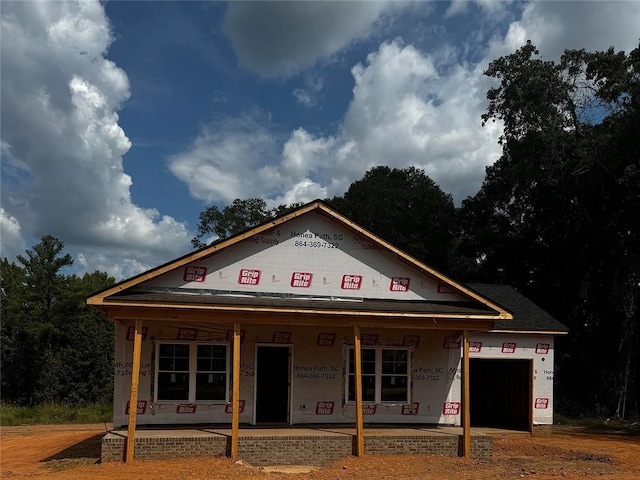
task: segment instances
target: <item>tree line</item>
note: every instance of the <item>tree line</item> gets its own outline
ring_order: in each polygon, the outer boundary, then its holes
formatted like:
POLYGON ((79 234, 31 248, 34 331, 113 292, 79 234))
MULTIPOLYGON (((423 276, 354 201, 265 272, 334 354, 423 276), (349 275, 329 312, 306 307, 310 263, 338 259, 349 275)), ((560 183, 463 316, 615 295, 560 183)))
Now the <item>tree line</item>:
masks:
POLYGON ((40 403, 65 402, 79 405, 93 403, 111 403, 113 394, 114 344, 114 327, 100 312, 87 306, 86 299, 89 295, 113 284, 115 280, 103 272, 86 273, 82 276, 64 274, 64 269, 71 266, 73 261, 70 255, 63 253, 64 243, 48 234, 23 256, 19 254, 17 264, 4 258, 0 259, 1 301, 0 345, 1 363, 1 396, 4 403, 33 406, 40 403))
MULTIPOLYGON (((502 123, 502 157, 488 169, 480 190, 456 208, 452 198, 419 168, 374 167, 352 184, 343 195, 325 199, 331 206, 360 225, 458 281, 510 284, 569 327, 570 334, 557 340, 555 377, 557 410, 569 415, 637 415, 640 383, 638 377, 640 270, 640 46, 631 52, 567 50, 558 62, 542 60, 536 47, 529 42, 515 52, 492 61, 484 74, 497 80, 487 94, 489 105, 481 121, 502 123)), ((99 271, 79 277, 60 273, 71 261, 59 240, 47 236, 15 264, 2 259, 2 399, 25 403, 53 400, 83 401, 110 400, 113 370, 113 329, 99 313, 84 306, 86 296, 113 283, 113 279, 99 271)), ((238 199, 222 209, 211 205, 201 213, 193 248, 203 248, 209 241, 230 236, 296 208, 298 204, 268 208, 264 199, 238 199)))

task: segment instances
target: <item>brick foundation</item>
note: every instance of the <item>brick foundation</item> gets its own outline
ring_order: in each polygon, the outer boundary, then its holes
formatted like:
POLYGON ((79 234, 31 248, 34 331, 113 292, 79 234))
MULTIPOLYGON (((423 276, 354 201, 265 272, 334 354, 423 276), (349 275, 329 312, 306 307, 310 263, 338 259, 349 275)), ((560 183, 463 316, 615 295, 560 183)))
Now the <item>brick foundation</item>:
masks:
MULTIPOLYGON (((260 466, 275 465, 321 465, 355 454, 355 438, 352 434, 331 432, 315 433, 309 436, 303 433, 287 435, 282 432, 272 436, 263 434, 254 436, 249 431, 240 436, 238 443, 238 455, 240 459, 252 465, 260 466)), ((203 431, 191 435, 189 430, 181 433, 177 431, 136 432, 135 459, 168 459, 194 457, 222 457, 230 455, 231 439, 229 435, 203 431)), ((455 434, 417 432, 413 435, 403 435, 365 434, 365 454, 431 454, 447 456, 458 456, 462 450, 462 436, 455 434)), ((112 432, 103 437, 101 462, 123 461, 126 442, 126 433, 112 432)), ((486 434, 472 434, 472 457, 490 457, 492 453, 492 437, 486 434)))
POLYGON ((338 437, 305 436, 277 437, 247 437, 239 439, 239 448, 238 457, 252 465, 260 466, 275 465, 320 465, 336 461, 346 456, 352 455, 353 449, 353 438, 349 434, 338 437))
MULTIPOLYGON (((446 456, 458 456, 462 454, 463 444, 463 437, 456 435, 435 435, 417 436, 379 436, 365 437, 365 454, 430 454, 446 456)), ((492 438, 488 435, 473 435, 471 441, 471 454, 473 458, 484 457, 490 457, 492 454, 492 438)))
MULTIPOLYGON (((135 438, 135 458, 147 460, 158 459, 173 459, 195 457, 225 457, 227 453, 227 438, 223 436, 186 436, 182 437, 170 436, 155 436, 149 437, 135 438)), ((102 439, 101 462, 123 461, 126 447, 126 436, 115 433, 109 433, 102 439)))

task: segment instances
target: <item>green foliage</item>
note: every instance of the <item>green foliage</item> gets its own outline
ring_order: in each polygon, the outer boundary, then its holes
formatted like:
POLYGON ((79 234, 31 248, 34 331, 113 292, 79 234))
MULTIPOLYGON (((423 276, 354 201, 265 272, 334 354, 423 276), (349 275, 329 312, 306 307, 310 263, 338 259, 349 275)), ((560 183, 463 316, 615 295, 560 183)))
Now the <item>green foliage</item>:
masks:
POLYGON ((574 415, 586 410, 603 415, 624 415, 638 408, 638 375, 640 275, 640 108, 640 47, 627 55, 613 50, 591 53, 581 50, 566 51, 559 63, 540 60, 536 48, 529 42, 519 50, 491 63, 486 74, 499 80, 501 85, 488 91, 489 107, 482 121, 503 121, 502 157, 487 170, 486 180, 477 195, 464 201, 460 212, 462 236, 458 252, 473 260, 474 268, 467 272, 468 278, 511 283, 571 328, 570 337, 559 339, 556 375, 558 397, 574 415))
POLYGON ((223 239, 242 232, 277 216, 283 215, 302 204, 282 205, 269 210, 265 201, 259 198, 253 198, 244 200, 238 199, 234 200, 232 204, 227 206, 220 210, 214 204, 199 214, 199 224, 197 228, 197 234, 192 240, 193 248, 204 248, 207 244, 206 240, 210 238, 217 239, 223 239))
POLYGON ((61 274, 61 270, 72 264, 71 256, 62 253, 64 245, 52 236, 44 236, 38 245, 27 251, 25 256, 17 256, 21 266, 4 259, 0 260, 2 324, 0 333, 2 372, 1 395, 2 401, 22 405, 33 405, 55 402, 67 402, 73 405, 111 401, 113 381, 114 327, 101 313, 86 306, 86 298, 92 293, 113 284, 114 279, 100 271, 81 276, 61 274))
POLYGON ((335 209, 349 218, 382 238, 435 268, 448 272, 452 267, 452 252, 457 232, 456 212, 451 195, 445 193, 427 176, 423 170, 412 167, 401 169, 378 166, 366 172, 363 178, 353 183, 342 197, 335 197, 328 202, 335 209))
POLYGON ((39 424, 85 424, 111 422, 112 417, 112 403, 94 403, 84 406, 78 406, 69 404, 55 403, 44 403, 32 407, 8 405, 4 404, 0 405, 0 425, 5 426, 13 426, 39 424))

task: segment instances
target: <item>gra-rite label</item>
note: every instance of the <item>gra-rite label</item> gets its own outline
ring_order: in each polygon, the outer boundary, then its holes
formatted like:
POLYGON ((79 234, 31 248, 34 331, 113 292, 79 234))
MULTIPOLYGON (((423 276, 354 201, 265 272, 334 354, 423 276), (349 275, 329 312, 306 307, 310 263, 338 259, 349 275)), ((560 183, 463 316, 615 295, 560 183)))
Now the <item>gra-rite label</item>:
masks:
POLYGON ((179 414, 192 414, 196 412, 196 405, 190 404, 182 404, 176 406, 176 413, 179 414))
POLYGON ((204 282, 206 277, 207 271, 207 267, 197 266, 186 266, 183 275, 183 280, 189 282, 204 282))
POLYGON ((341 289, 346 290, 358 290, 361 288, 363 276, 361 275, 348 275, 346 274, 342 276, 341 289))
POLYGON ((333 414, 335 403, 336 402, 330 401, 319 401, 316 405, 316 409, 315 411, 316 415, 329 415, 333 414))
MULTIPOLYGON (((145 400, 138 400, 137 403, 136 415, 141 415, 145 414, 147 405, 147 401, 145 400)), ((129 416, 130 410, 130 401, 127 401, 125 409, 125 414, 129 416)))
POLYGON ((547 398, 536 398, 535 401, 535 409, 547 409, 549 405, 549 399, 547 398))
POLYGON ((445 402, 443 406, 443 415, 458 415, 460 411, 460 402, 445 402))
POLYGON ((336 334, 334 333, 319 333, 317 339, 317 346, 333 346, 335 342, 336 334))
POLYGON ((547 343, 538 343, 536 344, 535 353, 538 354, 547 354, 549 353, 550 345, 547 343))
POLYGON ((420 336, 418 335, 404 335, 402 344, 406 346, 412 346, 415 348, 417 348, 419 344, 420 340, 420 336))
POLYGON ((447 336, 444 338, 443 347, 445 349, 460 349, 461 345, 461 338, 460 336, 456 336, 450 335, 451 336, 447 336))
POLYGON ((256 269, 241 269, 239 273, 238 283, 242 285, 258 285, 260 280, 261 275, 261 271, 256 269))
POLYGON ((293 272, 290 283, 290 287, 301 288, 309 288, 311 285, 313 274, 306 272, 293 272))
POLYGON ((414 402, 410 405, 403 405, 401 410, 401 414, 404 415, 417 415, 419 410, 419 406, 420 402, 414 402))
POLYGON ((193 340, 197 339, 198 329, 192 328, 181 328, 178 330, 178 334, 177 338, 181 340, 193 340))
POLYGON ((372 334, 366 333, 361 335, 361 344, 364 345, 377 345, 379 337, 378 334, 372 334))
POLYGON ((289 331, 274 331, 272 339, 272 343, 289 343, 291 338, 291 332, 289 331))
POLYGON ((409 277, 393 277, 391 280, 389 289, 393 292, 405 292, 409 291, 410 279, 409 277))
MULTIPOLYGON (((241 399, 240 398, 238 402, 239 404, 239 412, 240 414, 244 412, 245 404, 245 400, 241 399)), ((229 403, 225 405, 225 413, 232 413, 233 411, 233 403, 229 403)))

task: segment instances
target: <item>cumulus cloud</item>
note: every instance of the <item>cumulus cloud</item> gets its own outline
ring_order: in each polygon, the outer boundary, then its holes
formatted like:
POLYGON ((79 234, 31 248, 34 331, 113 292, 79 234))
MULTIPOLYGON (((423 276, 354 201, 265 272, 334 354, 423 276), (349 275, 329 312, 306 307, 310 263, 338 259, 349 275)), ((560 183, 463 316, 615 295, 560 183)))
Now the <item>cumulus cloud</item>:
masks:
MULTIPOLYGON (((354 2, 349 1, 315 2, 282 1, 274 2, 229 2, 224 25, 225 31, 232 43, 240 64, 244 67, 266 77, 289 76, 315 64, 320 59, 326 59, 345 48, 352 42, 369 36, 377 20, 390 9, 393 3, 385 0, 354 2)), ((402 2, 394 8, 406 6, 410 2, 402 2)))
POLYGON ((488 52, 489 58, 493 58, 510 53, 524 44, 529 38, 539 49, 543 57, 554 59, 558 59, 565 49, 585 49, 589 51, 605 50, 612 46, 619 50, 629 51, 638 45, 638 27, 640 23, 640 2, 630 1, 613 1, 609 2, 593 1, 565 2, 561 1, 529 2, 524 9, 520 19, 511 23, 505 36, 493 39, 488 52))
MULTIPOLYGON (((2 42, 2 159, 3 165, 2 192, 3 216, 14 219, 21 227, 23 236, 36 239, 45 234, 57 236, 81 258, 85 267, 91 270, 98 266, 95 255, 85 252, 102 248, 113 253, 105 260, 104 265, 131 265, 120 270, 125 275, 138 273, 142 265, 131 260, 156 264, 188 249, 188 235, 184 225, 151 209, 143 209, 132 203, 130 192, 132 180, 123 170, 122 156, 130 149, 131 143, 118 123, 118 111, 130 95, 127 74, 104 56, 113 38, 102 4, 97 1, 73 3, 51 2, 7 2, 2 8, 2 38, 12 40, 2 42)), ((3 255, 6 240, 3 234, 3 255)))
POLYGON ((366 62, 353 67, 353 97, 336 135, 323 136, 315 135, 303 128, 294 129, 284 142, 281 150, 277 149, 279 139, 256 121, 238 128, 237 119, 205 129, 190 149, 172 158, 170 169, 188 184, 193 196, 211 202, 228 202, 236 198, 262 196, 274 203, 286 203, 342 194, 350 184, 373 166, 384 165, 401 168, 411 165, 424 169, 444 190, 453 194, 459 200, 476 191, 484 177, 484 168, 499 156, 497 125, 481 128, 480 116, 485 107, 484 98, 488 83, 479 67, 471 68, 437 59, 397 40, 381 44, 378 50, 369 55, 366 62))
POLYGON ((173 174, 188 185, 190 192, 194 197, 210 203, 219 201, 230 202, 237 198, 244 198, 248 192, 255 191, 267 193, 270 187, 276 189, 281 187, 280 175, 270 165, 276 159, 279 143, 277 134, 265 126, 269 122, 259 112, 234 118, 223 118, 204 127, 189 149, 169 158, 169 167, 173 174))
POLYGON ((386 165, 401 168, 411 165, 421 168, 445 190, 459 200, 472 193, 478 188, 484 175, 484 167, 498 158, 497 131, 493 126, 489 129, 481 127, 480 116, 485 107, 484 94, 488 85, 479 68, 468 68, 459 64, 436 64, 433 57, 397 40, 383 43, 378 50, 368 56, 366 64, 358 64, 351 70, 354 80, 353 97, 338 135, 334 137, 316 137, 300 129, 291 136, 284 149, 283 164, 292 157, 290 151, 297 152, 297 165, 305 165, 316 174, 314 180, 331 194, 341 194, 351 182, 375 165, 386 165), (309 148, 320 144, 325 148, 309 148))
MULTIPOLYGON (((317 135, 301 126, 293 130, 279 152, 274 144, 277 140, 258 124, 252 127, 256 134, 231 129, 226 139, 203 133, 191 150, 175 158, 174 170, 187 182, 195 196, 210 201, 229 201, 236 197, 261 196, 273 202, 305 201, 321 194, 339 195, 368 169, 381 164, 402 168, 411 165, 421 168, 458 202, 477 191, 484 177, 485 168, 499 157, 500 122, 481 127, 480 115, 486 110, 486 93, 493 81, 482 74, 491 60, 514 51, 530 38, 540 47, 544 56, 557 58, 565 48, 605 49, 610 45, 627 50, 637 45, 637 26, 640 22, 640 3, 622 2, 532 2, 513 9, 509 15, 522 11, 520 18, 506 25, 502 33, 487 41, 482 33, 478 38, 486 43, 478 49, 480 61, 472 64, 464 60, 464 46, 441 45, 428 52, 398 40, 384 42, 368 56, 366 62, 352 67, 353 96, 339 127, 333 135, 317 135), (220 163, 211 152, 227 142, 242 147, 241 155, 232 155, 220 163), (268 155, 257 154, 268 143, 268 155), (212 175, 199 175, 193 165, 212 175), (245 174, 248 170, 259 173, 249 179, 245 174), (262 165, 257 158, 270 158, 262 165), (197 148, 201 142, 208 148, 197 148)), ((242 59, 264 75, 288 74, 308 64, 338 47, 325 48, 329 43, 313 42, 313 48, 290 51, 284 46, 276 48, 273 55, 258 59, 260 47, 268 45, 267 39, 257 40, 266 30, 240 38, 240 18, 266 18, 270 15, 280 15, 282 23, 297 20, 302 24, 314 7, 304 4, 298 7, 286 4, 275 7, 235 4, 229 11, 227 26, 237 49, 255 47, 256 59, 247 53, 239 53, 242 59), (253 16, 256 8, 265 14, 253 16)), ((504 17, 512 1, 493 2, 480 0, 474 3, 487 15, 504 17)), ((326 38, 355 36, 337 22, 328 32, 326 38)), ((299 29, 294 28, 275 36, 275 46, 284 39, 293 44, 299 29)), ((467 4, 453 3, 448 15, 465 14, 467 4)), ((301 103, 313 103, 305 88, 293 93, 301 103)), ((369 10, 369 22, 378 14, 369 10)), ((329 9, 324 20, 336 12, 329 9)))

